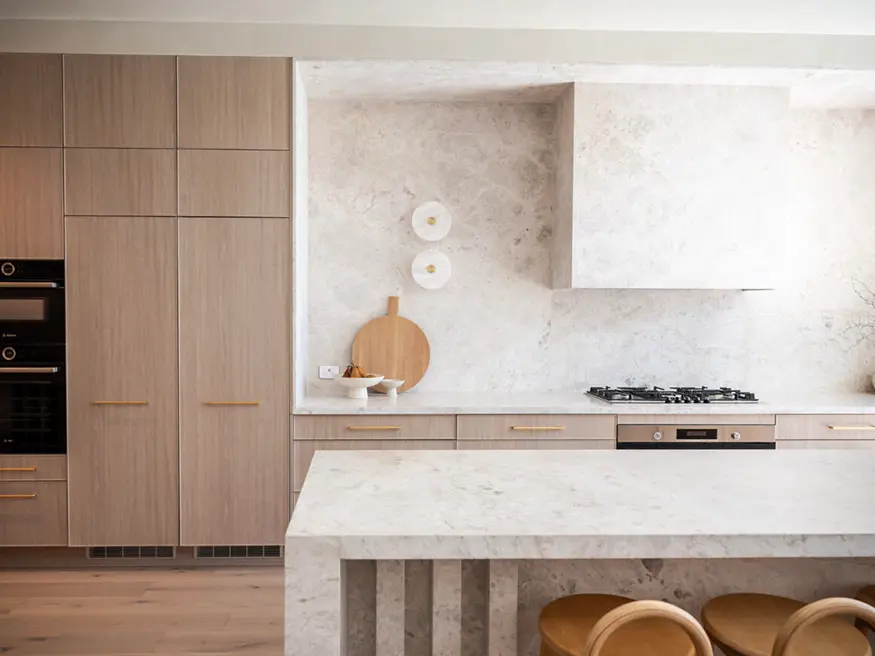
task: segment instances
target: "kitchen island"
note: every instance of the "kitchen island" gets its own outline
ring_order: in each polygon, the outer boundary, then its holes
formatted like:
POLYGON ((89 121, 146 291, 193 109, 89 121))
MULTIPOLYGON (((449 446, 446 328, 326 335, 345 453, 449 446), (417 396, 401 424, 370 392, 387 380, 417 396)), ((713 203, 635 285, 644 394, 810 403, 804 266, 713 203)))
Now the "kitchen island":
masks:
POLYGON ((374 604, 376 654, 405 654, 405 561, 432 561, 430 639, 435 654, 461 654, 463 637, 462 561, 489 561, 484 633, 489 655, 520 653, 518 629, 520 570, 529 561, 564 560, 597 563, 605 559, 659 561, 666 559, 772 559, 777 558, 856 559, 852 583, 875 582, 875 569, 867 559, 875 557, 875 451, 815 451, 657 452, 614 451, 376 452, 321 452, 316 454, 286 536, 286 656, 362 653, 346 639, 359 634, 347 626, 347 569, 355 561, 377 561, 374 604))

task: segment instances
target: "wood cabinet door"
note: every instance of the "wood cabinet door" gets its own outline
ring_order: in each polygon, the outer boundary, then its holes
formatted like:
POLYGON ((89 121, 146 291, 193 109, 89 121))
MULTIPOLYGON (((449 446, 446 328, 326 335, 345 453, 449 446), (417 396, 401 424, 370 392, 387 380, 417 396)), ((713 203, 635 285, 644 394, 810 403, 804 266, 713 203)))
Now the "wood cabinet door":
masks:
POLYGON ((0 146, 61 146, 63 126, 62 77, 61 55, 49 54, 0 54, 0 125, 0 146))
POLYGON ((76 217, 67 219, 68 460, 69 464, 70 546, 145 546, 178 544, 178 460, 177 219, 168 218, 110 218, 76 217))
POLYGON ((62 203, 62 173, 61 148, 0 148, 0 258, 19 258, 62 259, 64 255, 64 221, 62 203))
POLYGON ((180 274, 181 544, 190 545, 281 544, 288 521, 289 475, 289 226, 287 220, 202 218, 180 220, 180 274))
POLYGON ((286 58, 240 57, 202 57, 188 56, 179 58, 179 148, 286 150, 290 149, 291 60, 286 58))
POLYGON ((176 57, 170 56, 102 55, 66 55, 64 61, 65 145, 75 147, 154 148, 176 148, 176 57))

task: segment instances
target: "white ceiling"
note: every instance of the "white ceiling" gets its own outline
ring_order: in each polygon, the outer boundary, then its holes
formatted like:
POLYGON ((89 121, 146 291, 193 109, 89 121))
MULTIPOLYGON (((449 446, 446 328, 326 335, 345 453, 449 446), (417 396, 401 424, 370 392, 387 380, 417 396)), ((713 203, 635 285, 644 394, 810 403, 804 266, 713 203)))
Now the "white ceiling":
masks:
POLYGON ((563 85, 572 82, 621 84, 661 84, 780 87, 789 89, 792 105, 800 107, 846 107, 875 108, 875 71, 848 71, 748 68, 627 66, 610 65, 489 62, 356 60, 352 61, 305 61, 298 64, 310 100, 342 100, 449 101, 551 103, 557 99, 563 85))
POLYGON ((84 20, 234 22, 396 26, 421 26, 532 29, 664 31, 748 33, 856 35, 875 35, 875 3, 871 0, 442 0, 438 2, 431 0, 0 0, 0 18, 80 19, 84 20))

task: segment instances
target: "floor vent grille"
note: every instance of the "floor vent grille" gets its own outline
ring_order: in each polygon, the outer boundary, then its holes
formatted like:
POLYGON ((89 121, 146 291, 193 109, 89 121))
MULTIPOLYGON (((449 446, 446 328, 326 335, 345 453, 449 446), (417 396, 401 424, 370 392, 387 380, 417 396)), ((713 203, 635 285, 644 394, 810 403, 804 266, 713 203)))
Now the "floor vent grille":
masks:
POLYGON ((175 558, 175 548, 171 546, 102 546, 100 547, 91 547, 87 549, 87 557, 91 559, 136 559, 175 558))
POLYGON ((252 559, 273 558, 278 558, 283 556, 283 546, 275 545, 260 545, 258 546, 198 546, 195 551, 196 558, 220 559, 229 558, 248 558, 252 559))

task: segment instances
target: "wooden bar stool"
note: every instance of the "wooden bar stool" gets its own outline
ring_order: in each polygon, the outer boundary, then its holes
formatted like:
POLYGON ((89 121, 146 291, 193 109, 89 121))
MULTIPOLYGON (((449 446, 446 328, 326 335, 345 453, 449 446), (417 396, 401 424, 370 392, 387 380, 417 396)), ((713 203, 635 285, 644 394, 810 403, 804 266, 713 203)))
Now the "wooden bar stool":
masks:
POLYGON ((676 606, 660 601, 634 601, 625 597, 609 595, 583 594, 561 598, 550 603, 542 610, 539 621, 541 641, 541 656, 714 656, 706 633, 696 619, 676 606), (621 632, 614 633, 625 626, 621 632))
MULTIPOLYGON (((713 642, 729 656, 776 656, 779 638, 797 617, 808 617, 809 613, 801 614, 803 610, 821 603, 806 605, 796 600, 764 594, 731 594, 715 598, 706 603, 702 611, 702 624, 713 642)), ((851 609, 870 608, 861 602, 846 600, 860 606, 837 605, 828 606, 842 610, 814 615, 815 619, 826 618, 812 625, 813 619, 794 629, 800 631, 788 652, 785 644, 780 653, 790 656, 871 656, 871 649, 864 635, 848 622, 832 615, 843 614, 854 614, 851 609)))

